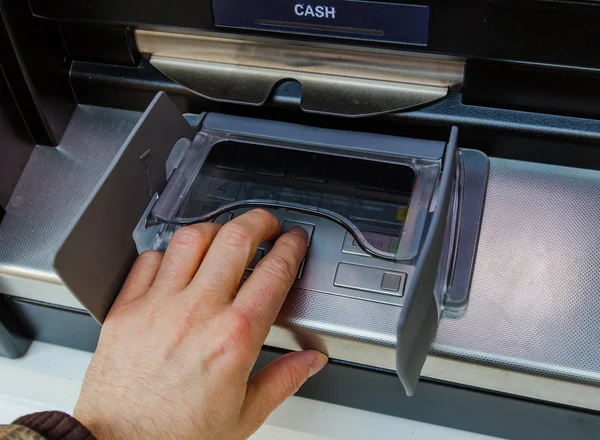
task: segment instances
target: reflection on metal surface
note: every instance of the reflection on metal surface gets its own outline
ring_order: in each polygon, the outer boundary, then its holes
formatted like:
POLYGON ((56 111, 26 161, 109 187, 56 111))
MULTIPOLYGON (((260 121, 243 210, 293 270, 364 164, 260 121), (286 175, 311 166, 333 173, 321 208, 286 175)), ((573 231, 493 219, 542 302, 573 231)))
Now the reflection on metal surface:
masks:
MULTIPOLYGON (((460 370, 447 370, 448 380, 573 405, 600 410, 600 257, 600 172, 596 171, 498 159, 491 159, 487 195, 469 304, 462 317, 441 319, 431 354, 460 362, 460 370), (479 378, 473 372, 481 368, 488 372, 489 381, 479 378), (592 390, 597 393, 594 401, 589 400, 592 390), (587 387, 587 393, 580 392, 582 387, 587 387)), ((438 378, 437 370, 426 369, 423 374, 438 378)))
POLYGON ((395 305, 378 303, 301 289, 293 289, 283 307, 275 325, 269 334, 266 344, 275 347, 294 350, 311 348, 320 350, 335 359, 342 359, 346 361, 369 365, 395 371, 396 328, 402 308, 395 305))
POLYGON ((302 85, 301 107, 308 112, 334 114, 348 116, 364 116, 407 109, 438 100, 446 96, 449 87, 462 82, 463 62, 402 55, 392 52, 379 52, 371 53, 332 46, 310 46, 274 40, 264 41, 177 34, 138 30, 135 35, 140 52, 151 54, 151 64, 178 83, 203 96, 221 101, 260 105, 266 101, 275 85, 283 80, 296 80, 302 85))

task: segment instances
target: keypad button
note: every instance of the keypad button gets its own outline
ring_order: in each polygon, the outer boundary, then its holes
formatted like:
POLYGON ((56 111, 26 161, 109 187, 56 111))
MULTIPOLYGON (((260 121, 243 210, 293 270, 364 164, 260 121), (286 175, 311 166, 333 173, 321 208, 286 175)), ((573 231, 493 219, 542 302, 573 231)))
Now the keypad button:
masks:
POLYGON ((301 263, 297 274, 296 279, 299 280, 302 276, 305 264, 306 258, 304 258, 301 263))
POLYGON ((286 220, 286 221, 283 222, 282 227, 282 233, 286 233, 287 232, 294 227, 299 227, 305 230, 308 236, 308 245, 310 246, 311 241, 314 230, 314 225, 286 220))
POLYGON ((207 196, 208 197, 225 201, 235 201, 240 190, 241 182, 237 181, 231 181, 231 180, 214 177, 211 181, 208 189, 207 196))
POLYGON ((247 268, 248 271, 253 271, 258 263, 264 256, 265 252, 261 249, 257 249, 254 256, 250 262, 247 268))
POLYGON ((223 225, 230 221, 233 217, 233 213, 229 212, 227 212, 220 215, 213 220, 214 223, 217 223, 223 225))

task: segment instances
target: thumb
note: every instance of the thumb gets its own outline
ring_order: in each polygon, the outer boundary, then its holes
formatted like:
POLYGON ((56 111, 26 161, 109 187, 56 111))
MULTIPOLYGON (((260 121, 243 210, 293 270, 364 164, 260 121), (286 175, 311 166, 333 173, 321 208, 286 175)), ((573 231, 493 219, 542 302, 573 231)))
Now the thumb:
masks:
POLYGON ((269 415, 273 411, 285 400, 297 392, 307 379, 323 369, 329 360, 326 355, 314 350, 289 353, 280 357, 265 367, 250 379, 248 383, 246 397, 242 411, 242 418, 249 422, 255 430, 259 428, 269 415))

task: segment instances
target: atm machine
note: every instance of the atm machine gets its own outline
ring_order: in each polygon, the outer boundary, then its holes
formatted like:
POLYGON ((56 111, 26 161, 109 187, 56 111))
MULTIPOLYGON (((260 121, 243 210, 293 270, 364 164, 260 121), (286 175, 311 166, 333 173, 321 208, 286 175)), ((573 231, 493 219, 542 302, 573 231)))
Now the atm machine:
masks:
MULTIPOLYGON (((595 1, 520 1, 415 0, 411 1, 332 0, 313 2, 290 0, 201 0, 145 1, 5 0, 0 3, 0 128, 0 356, 19 357, 32 339, 93 351, 104 319, 136 255, 148 249, 165 250, 174 231, 188 224, 213 221, 223 224, 255 206, 271 210, 286 229, 301 225, 311 240, 296 281, 263 348, 257 369, 284 351, 314 348, 330 355, 331 365, 302 388, 300 396, 505 438, 597 438, 600 434, 600 59, 593 43, 600 39, 600 5, 595 1)), ((261 244, 244 277, 271 248, 268 242, 261 244)))

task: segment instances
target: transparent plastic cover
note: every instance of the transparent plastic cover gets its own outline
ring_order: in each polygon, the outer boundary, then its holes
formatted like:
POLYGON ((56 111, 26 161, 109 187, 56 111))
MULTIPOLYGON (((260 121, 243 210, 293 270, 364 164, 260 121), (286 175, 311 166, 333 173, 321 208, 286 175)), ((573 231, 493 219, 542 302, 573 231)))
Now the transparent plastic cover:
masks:
POLYGON ((399 253, 410 259, 416 251, 402 248, 411 247, 420 240, 439 169, 439 164, 423 164, 390 160, 376 161, 359 154, 339 155, 315 151, 315 147, 305 148, 300 145, 273 145, 270 141, 200 132, 197 136, 165 189, 153 211, 153 216, 158 222, 177 225, 189 224, 212 220, 225 212, 242 208, 263 207, 304 212, 328 218, 346 228, 354 237, 358 245, 369 254, 383 259, 398 260, 399 253), (409 226, 409 211, 417 206, 409 226), (415 198, 417 185, 420 190, 415 198))

